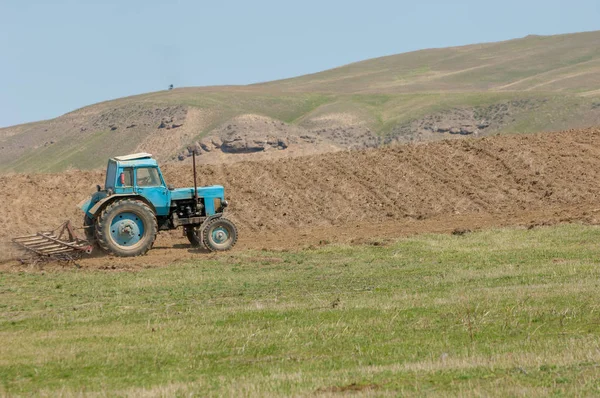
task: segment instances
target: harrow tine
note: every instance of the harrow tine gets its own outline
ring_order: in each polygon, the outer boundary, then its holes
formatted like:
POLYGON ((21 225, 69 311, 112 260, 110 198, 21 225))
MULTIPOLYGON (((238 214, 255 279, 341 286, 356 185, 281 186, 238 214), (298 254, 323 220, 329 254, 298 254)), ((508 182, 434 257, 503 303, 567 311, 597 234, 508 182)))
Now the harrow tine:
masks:
POLYGON ((49 255, 57 254, 62 253, 72 252, 72 250, 68 248, 54 248, 56 249, 48 250, 44 250, 43 253, 49 255))
POLYGON ((26 237, 22 237, 16 238, 13 240, 18 240, 21 242, 32 243, 38 241, 43 241, 47 240, 45 238, 38 235, 34 235, 36 236, 26 237))
POLYGON ((38 250, 42 250, 54 248, 59 247, 63 247, 63 246, 59 244, 53 243, 44 242, 44 243, 33 245, 29 245, 27 246, 38 250))
POLYGON ((43 232, 39 232, 33 235, 28 235, 12 239, 13 243, 22 248, 41 256, 63 258, 72 254, 84 252, 88 254, 92 252, 92 246, 88 241, 78 238, 75 234, 71 222, 67 221, 53 231, 43 232), (69 235, 64 238, 63 235, 69 235), (59 233, 54 232, 59 230, 59 233))

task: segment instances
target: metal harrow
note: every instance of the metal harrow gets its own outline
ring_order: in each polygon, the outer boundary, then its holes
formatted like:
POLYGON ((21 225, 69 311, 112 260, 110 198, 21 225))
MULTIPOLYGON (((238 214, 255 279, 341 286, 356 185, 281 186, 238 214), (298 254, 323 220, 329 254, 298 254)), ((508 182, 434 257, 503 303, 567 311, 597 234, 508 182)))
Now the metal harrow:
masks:
POLYGON ((91 254, 93 248, 92 244, 86 240, 78 238, 70 221, 66 221, 53 231, 45 232, 39 232, 34 235, 23 236, 12 239, 12 242, 21 247, 40 256, 51 257, 64 257, 72 254, 83 253, 91 254))

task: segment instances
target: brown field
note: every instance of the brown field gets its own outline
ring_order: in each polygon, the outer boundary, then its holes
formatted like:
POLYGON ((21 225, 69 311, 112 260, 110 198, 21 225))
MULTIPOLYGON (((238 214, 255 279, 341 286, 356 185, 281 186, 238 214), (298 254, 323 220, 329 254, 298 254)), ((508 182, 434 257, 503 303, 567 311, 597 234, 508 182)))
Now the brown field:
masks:
MULTIPOLYGON (((238 223, 240 233, 239 249, 288 249, 335 242, 363 243, 412 234, 436 232, 456 232, 502 226, 534 226, 576 221, 595 224, 600 220, 599 187, 600 128, 522 136, 504 136, 399 146, 373 150, 340 152, 333 154, 267 161, 201 166, 199 176, 200 185, 223 184, 231 204, 228 215, 238 223)), ((95 184, 104 182, 102 171, 71 171, 54 174, 10 174, 0 176, 0 221, 4 227, 0 232, 0 242, 7 248, 11 237, 56 227, 65 219, 70 219, 81 225, 82 214, 75 206, 94 190, 95 184)), ((92 266, 120 265, 124 266, 165 265, 177 260, 205 254, 191 249, 180 232, 162 233, 149 255, 132 260, 98 257, 85 260, 81 264, 92 266)), ((167 181, 174 186, 192 186, 191 170, 185 165, 166 165, 164 171, 167 181)), ((6 249, 2 255, 5 261, 15 257, 14 250, 6 249)))

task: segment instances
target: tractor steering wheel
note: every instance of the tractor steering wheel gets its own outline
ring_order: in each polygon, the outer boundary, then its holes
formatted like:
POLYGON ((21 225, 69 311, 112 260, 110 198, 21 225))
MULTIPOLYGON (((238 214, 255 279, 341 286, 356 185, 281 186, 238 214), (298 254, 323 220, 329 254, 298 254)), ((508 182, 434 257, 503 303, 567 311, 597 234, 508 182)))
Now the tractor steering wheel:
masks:
POLYGON ((140 179, 138 183, 138 185, 145 186, 150 186, 152 181, 150 177, 145 177, 141 179, 140 179))

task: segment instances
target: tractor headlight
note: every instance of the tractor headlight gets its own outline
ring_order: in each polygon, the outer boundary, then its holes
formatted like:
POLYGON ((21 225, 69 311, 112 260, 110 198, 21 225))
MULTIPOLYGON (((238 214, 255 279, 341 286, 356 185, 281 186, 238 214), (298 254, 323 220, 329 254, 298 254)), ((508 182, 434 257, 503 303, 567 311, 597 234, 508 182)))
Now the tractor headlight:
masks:
POLYGON ((227 207, 229 204, 227 200, 222 200, 221 204, 223 208, 227 207))

